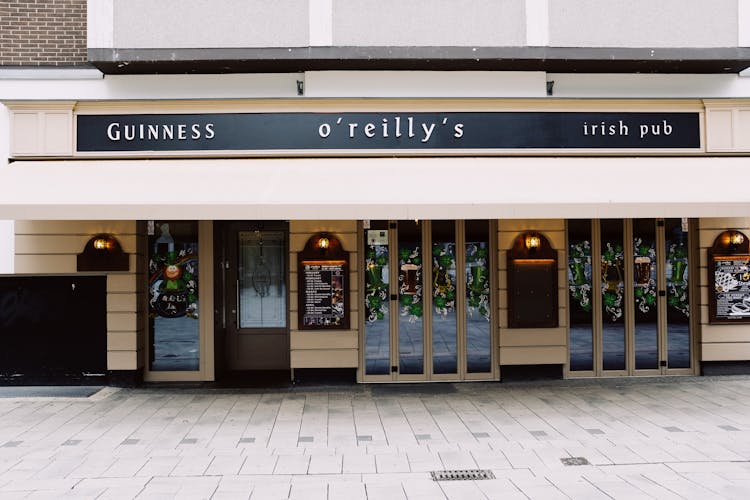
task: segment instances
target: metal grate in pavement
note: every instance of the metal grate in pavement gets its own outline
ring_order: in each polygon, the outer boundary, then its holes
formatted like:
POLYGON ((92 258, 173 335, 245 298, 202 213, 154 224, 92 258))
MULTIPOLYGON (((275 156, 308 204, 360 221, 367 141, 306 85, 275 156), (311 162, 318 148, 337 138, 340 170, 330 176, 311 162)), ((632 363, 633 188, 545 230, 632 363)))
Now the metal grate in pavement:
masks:
POLYGON ((481 480, 496 479, 491 470, 475 469, 460 469, 458 470, 449 470, 431 471, 431 476, 434 481, 447 481, 470 480, 481 480))
POLYGON ((573 466, 590 465, 590 462, 584 457, 565 457, 560 459, 564 466, 573 466))

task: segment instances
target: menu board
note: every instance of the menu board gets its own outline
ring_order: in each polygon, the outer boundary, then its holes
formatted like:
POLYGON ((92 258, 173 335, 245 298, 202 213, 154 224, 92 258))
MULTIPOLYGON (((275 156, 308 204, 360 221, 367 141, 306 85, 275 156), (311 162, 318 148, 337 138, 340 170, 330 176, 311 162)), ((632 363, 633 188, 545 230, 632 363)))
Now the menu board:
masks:
POLYGON ((712 321, 741 322, 750 321, 750 255, 716 256, 712 256, 713 278, 714 283, 713 287, 712 316, 712 321))
POLYGON ((300 279, 300 329, 313 329, 318 328, 325 329, 348 328, 348 322, 346 298, 346 288, 347 268, 346 261, 336 261, 320 262, 308 261, 302 263, 300 279))

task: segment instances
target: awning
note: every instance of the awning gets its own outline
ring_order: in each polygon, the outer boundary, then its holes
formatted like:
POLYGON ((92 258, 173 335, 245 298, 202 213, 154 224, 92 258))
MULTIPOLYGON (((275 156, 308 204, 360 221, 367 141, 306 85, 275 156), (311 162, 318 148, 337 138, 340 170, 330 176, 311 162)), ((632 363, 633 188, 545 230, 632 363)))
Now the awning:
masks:
POLYGON ((395 158, 155 159, 47 161, 17 161, 0 168, 0 219, 102 220, 107 219, 267 219, 294 220, 532 218, 709 217, 750 216, 750 158, 718 157, 414 157, 395 158))

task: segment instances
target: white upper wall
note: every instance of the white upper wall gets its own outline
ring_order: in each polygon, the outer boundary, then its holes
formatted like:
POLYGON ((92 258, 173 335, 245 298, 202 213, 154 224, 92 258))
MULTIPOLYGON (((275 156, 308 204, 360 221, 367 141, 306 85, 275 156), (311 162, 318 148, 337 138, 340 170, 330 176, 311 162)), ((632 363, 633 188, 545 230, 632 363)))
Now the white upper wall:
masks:
POLYGON ((89 0, 88 5, 88 48, 283 48, 317 46, 486 46, 512 47, 535 46, 568 47, 649 47, 659 48, 750 46, 750 14, 747 0, 359 0, 89 0))
POLYGON ((550 46, 571 47, 736 47, 738 43, 738 2, 748 2, 746 0, 583 0, 549 0, 550 46))
POLYGON ((114 47, 129 48, 203 48, 262 47, 297 47, 309 45, 309 0, 118 0, 114 0, 114 47))
POLYGON ((525 24, 525 0, 334 0, 333 13, 333 44, 339 46, 521 46, 526 45, 525 24))

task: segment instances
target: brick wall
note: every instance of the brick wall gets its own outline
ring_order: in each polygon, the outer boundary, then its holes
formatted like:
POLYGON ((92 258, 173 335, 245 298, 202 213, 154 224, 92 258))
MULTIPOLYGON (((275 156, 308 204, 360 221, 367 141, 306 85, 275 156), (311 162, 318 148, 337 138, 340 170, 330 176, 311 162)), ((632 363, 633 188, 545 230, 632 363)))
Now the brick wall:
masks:
POLYGON ((87 51, 86 34, 86 0, 0 0, 0 66, 69 66, 85 64, 87 51))

